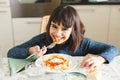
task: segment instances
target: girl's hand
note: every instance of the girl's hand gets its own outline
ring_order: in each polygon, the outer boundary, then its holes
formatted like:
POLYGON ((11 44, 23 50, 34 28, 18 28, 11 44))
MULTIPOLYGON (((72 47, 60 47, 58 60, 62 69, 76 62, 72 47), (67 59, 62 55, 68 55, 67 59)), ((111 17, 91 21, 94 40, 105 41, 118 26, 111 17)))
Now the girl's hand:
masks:
POLYGON ((40 56, 46 53, 47 49, 47 48, 48 47, 44 46, 37 52, 36 56, 40 56))
POLYGON ((87 54, 89 55, 86 55, 81 64, 81 68, 88 68, 92 69, 99 65, 103 64, 106 60, 102 57, 97 55, 93 55, 87 54))
POLYGON ((30 48, 29 49, 29 53, 28 54, 30 55, 34 53, 36 53, 36 56, 40 56, 46 53, 47 49, 44 45, 40 50, 40 48, 37 44, 36 46, 34 46, 30 48))

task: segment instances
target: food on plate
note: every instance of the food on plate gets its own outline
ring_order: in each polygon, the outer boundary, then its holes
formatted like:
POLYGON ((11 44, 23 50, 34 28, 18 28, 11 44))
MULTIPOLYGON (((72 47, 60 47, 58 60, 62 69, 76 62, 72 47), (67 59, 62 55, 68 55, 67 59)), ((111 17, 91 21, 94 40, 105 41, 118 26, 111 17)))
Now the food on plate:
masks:
POLYGON ((87 78, 93 80, 101 80, 101 73, 99 69, 97 68, 93 68, 95 69, 90 69, 87 75, 87 78))
POLYGON ((70 68, 71 61, 64 56, 62 55, 52 55, 44 59, 44 64, 48 69, 53 70, 66 70, 70 68))

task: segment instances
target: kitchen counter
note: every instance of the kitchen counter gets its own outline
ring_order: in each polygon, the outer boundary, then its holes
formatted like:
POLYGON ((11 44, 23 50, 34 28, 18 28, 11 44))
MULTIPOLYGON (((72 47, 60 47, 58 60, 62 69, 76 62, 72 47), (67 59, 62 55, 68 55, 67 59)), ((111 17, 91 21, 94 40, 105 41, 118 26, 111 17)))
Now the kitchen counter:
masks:
POLYGON ((118 2, 109 1, 105 2, 61 2, 61 4, 65 4, 76 5, 120 5, 120 1, 118 2))
MULTIPOLYGON (((26 18, 37 17, 41 17, 46 15, 50 15, 55 8, 60 5, 61 1, 60 3, 60 0, 51 0, 51 2, 47 2, 35 3, 28 3, 20 2, 21 1, 25 1, 23 0, 10 0, 11 14, 12 12, 12 18, 26 18)), ((29 0, 27 1, 29 2, 29 0)), ((33 0, 30 0, 31 1, 33 0)))

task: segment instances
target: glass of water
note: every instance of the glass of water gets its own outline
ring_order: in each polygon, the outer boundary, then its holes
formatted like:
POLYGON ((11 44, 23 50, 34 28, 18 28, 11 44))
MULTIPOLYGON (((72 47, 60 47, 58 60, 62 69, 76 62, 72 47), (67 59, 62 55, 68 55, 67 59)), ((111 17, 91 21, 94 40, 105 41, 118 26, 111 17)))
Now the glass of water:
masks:
POLYGON ((45 70, 41 67, 43 66, 37 67, 34 62, 32 62, 28 64, 25 66, 25 71, 28 76, 39 76, 43 74, 44 74, 45 70))

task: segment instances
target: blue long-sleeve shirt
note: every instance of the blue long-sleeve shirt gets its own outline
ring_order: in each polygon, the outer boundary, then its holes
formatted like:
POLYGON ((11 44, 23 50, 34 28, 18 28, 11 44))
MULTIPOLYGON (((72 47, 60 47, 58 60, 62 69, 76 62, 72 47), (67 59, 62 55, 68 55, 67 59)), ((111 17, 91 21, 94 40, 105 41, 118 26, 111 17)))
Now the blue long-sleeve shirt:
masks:
MULTIPOLYGON (((72 53, 68 51, 68 44, 56 45, 54 48, 50 49, 47 50, 46 54, 53 53, 59 53, 68 54, 74 56, 84 56, 89 53, 102 56, 103 57, 109 62, 119 53, 119 51, 116 47, 112 45, 99 42, 92 40, 88 38, 84 38, 82 42, 79 47, 75 53, 72 53)), ((30 40, 20 45, 16 46, 9 50, 7 55, 8 57, 17 58, 26 58, 28 55, 28 49, 33 46, 38 45, 41 47, 43 46, 47 46, 48 45, 46 39, 45 34, 47 33, 43 33, 43 34, 38 35, 34 37, 30 40)))

